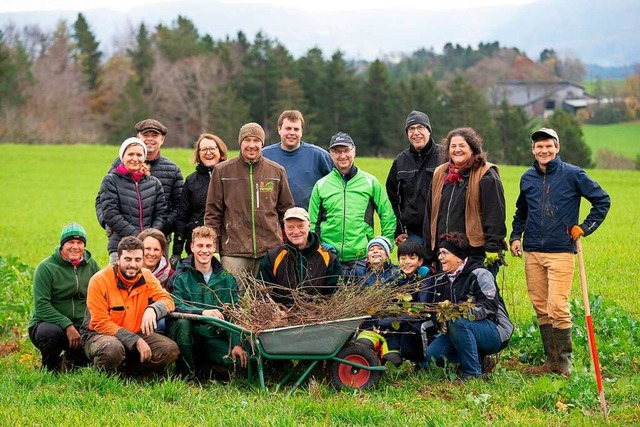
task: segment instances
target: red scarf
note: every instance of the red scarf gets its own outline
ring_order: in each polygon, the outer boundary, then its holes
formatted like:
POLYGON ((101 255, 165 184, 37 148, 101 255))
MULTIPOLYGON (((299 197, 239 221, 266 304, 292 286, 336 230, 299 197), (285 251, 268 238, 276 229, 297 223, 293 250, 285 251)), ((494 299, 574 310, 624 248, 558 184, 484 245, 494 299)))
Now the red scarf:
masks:
POLYGON ((473 156, 465 165, 458 167, 451 161, 450 162, 447 170, 447 174, 444 179, 445 182, 448 182, 455 186, 462 186, 465 180, 462 175, 466 172, 472 167, 474 162, 473 156))
POLYGON ((140 171, 136 172, 132 172, 127 169, 124 164, 121 163, 121 164, 116 167, 116 172, 117 172, 123 175, 127 175, 127 174, 131 176, 134 182, 139 182, 145 174, 144 172, 140 171))

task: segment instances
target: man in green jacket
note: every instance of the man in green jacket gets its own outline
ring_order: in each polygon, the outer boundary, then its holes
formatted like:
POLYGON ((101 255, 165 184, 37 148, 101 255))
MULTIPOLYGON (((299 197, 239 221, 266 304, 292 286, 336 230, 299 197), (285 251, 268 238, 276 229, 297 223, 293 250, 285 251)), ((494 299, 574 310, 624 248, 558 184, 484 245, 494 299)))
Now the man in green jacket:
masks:
POLYGON ((347 133, 339 132, 331 138, 329 149, 334 165, 334 169, 314 185, 309 206, 311 229, 318 233, 322 242, 335 246, 346 276, 357 261, 365 258, 367 254, 367 244, 376 235, 374 231, 374 210, 380 218, 381 234, 393 243, 396 224, 396 219, 392 206, 384 189, 376 177, 354 166, 356 151, 354 140, 347 133))
MULTIPOLYGON (((173 286, 172 296, 175 302, 176 312, 195 314, 224 320, 223 306, 238 303, 238 288, 233 275, 222 267, 219 261, 214 257, 215 233, 210 227, 203 226, 193 229, 191 246, 192 254, 183 260, 175 274, 169 279, 173 286)), ((205 366, 215 365, 213 371, 219 372, 224 364, 224 357, 230 353, 233 362, 239 361, 243 367, 247 367, 247 354, 239 343, 239 337, 235 334, 230 335, 209 324, 185 319, 172 320, 169 330, 169 335, 180 347, 180 356, 176 363, 176 374, 185 378, 194 379, 199 375, 209 377, 212 372, 205 372, 205 366)))
POLYGON ((42 354, 42 367, 47 370, 57 372, 63 367, 61 354, 65 352, 67 360, 86 361, 81 350, 81 338, 79 330, 85 316, 87 290, 89 279, 101 269, 85 248, 87 236, 84 228, 79 223, 70 223, 63 228, 60 238, 60 246, 55 249, 52 255, 42 261, 35 270, 33 285, 33 297, 34 305, 28 329, 30 339, 42 354))

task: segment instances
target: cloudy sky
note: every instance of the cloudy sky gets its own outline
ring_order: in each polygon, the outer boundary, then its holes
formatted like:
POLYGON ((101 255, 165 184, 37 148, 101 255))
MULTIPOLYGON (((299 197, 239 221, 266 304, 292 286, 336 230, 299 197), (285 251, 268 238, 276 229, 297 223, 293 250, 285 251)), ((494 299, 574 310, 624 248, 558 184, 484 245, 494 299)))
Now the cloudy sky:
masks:
MULTIPOLYGON (((530 3, 535 0, 427 0, 423 1, 409 0, 335 0, 313 1, 287 0, 219 0, 228 3, 263 3, 278 4, 312 10, 342 10, 406 8, 429 10, 436 10, 509 4, 519 4, 530 3)), ((7 12, 57 10, 84 10, 102 8, 125 11, 138 6, 151 3, 160 3, 160 0, 25 0, 3 0, 0 4, 0 13, 7 12)))

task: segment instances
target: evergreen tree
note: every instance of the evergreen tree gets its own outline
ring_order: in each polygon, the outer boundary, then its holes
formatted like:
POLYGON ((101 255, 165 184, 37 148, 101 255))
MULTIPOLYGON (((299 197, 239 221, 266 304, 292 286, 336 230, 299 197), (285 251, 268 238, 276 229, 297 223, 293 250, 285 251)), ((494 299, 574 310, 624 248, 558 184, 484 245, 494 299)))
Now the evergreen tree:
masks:
POLYGON ((437 82, 429 75, 415 75, 407 82, 401 82, 399 89, 400 108, 396 117, 396 125, 398 137, 403 142, 398 148, 406 148, 407 140, 407 136, 404 130, 407 115, 413 110, 421 111, 427 114, 430 119, 432 130, 432 136, 436 142, 445 136, 449 129, 450 123, 449 114, 448 110, 444 108, 445 95, 441 89, 437 87, 437 82))
POLYGON ((592 159, 592 154, 591 150, 584 140, 584 136, 580 125, 576 118, 570 114, 561 110, 557 110, 545 121, 545 126, 554 129, 558 134, 560 141, 560 155, 564 161, 585 168, 590 168, 594 166, 592 159))
POLYGON ((532 160, 530 140, 529 137, 533 130, 533 123, 521 106, 510 106, 506 100, 503 99, 495 116, 496 123, 500 132, 500 139, 503 156, 503 162, 507 164, 518 165, 526 165, 530 164, 532 160))
POLYGON ((323 86, 325 90, 324 105, 324 113, 327 117, 325 126, 320 133, 319 145, 327 146, 331 136, 340 131, 349 133, 357 144, 365 137, 363 130, 365 128, 363 115, 363 106, 357 80, 353 66, 347 63, 342 52, 336 51, 327 64, 325 79, 323 86))
POLYGON ((246 102, 242 100, 231 86, 228 86, 223 89, 218 102, 213 107, 213 115, 215 119, 214 129, 214 133, 223 139, 223 140, 232 151, 238 149, 238 145, 236 145, 238 138, 238 133, 241 126, 250 121, 249 106, 246 102))
POLYGON ((98 48, 99 44, 91 30, 83 14, 79 13, 76 21, 73 26, 74 30, 73 37, 76 43, 75 54, 76 60, 79 64, 88 84, 89 88, 93 91, 97 88, 100 69, 100 64, 102 53, 98 48))
POLYGON ((201 38, 196 27, 191 20, 183 16, 179 15, 170 28, 163 25, 158 25, 156 30, 157 42, 157 46, 164 57, 172 63, 184 58, 212 52, 212 46, 210 37, 201 38))
POLYGON ((128 49, 127 52, 131 59, 135 77, 135 82, 141 90, 143 95, 149 95, 152 90, 151 74, 154 66, 155 61, 152 50, 152 41, 144 23, 141 23, 136 36, 136 44, 134 49, 128 49))
POLYGON ((367 77, 364 83, 364 91, 366 130, 365 128, 366 141, 365 145, 367 153, 377 156, 389 152, 393 144, 395 134, 394 129, 396 124, 394 118, 394 112, 398 111, 397 104, 398 97, 395 93, 395 88, 392 82, 390 73, 386 65, 381 60, 375 60, 370 66, 367 73, 367 77))
POLYGON ((110 115, 110 124, 107 129, 107 136, 109 143, 119 144, 128 137, 132 136, 133 130, 133 125, 139 121, 147 118, 151 116, 152 112, 135 77, 131 77, 127 82, 123 89, 119 94, 117 102, 110 115))
POLYGON ((327 66, 323 57, 322 51, 317 47, 311 49, 303 56, 296 61, 295 66, 295 73, 297 82, 304 82, 302 89, 304 92, 304 106, 295 107, 304 114, 305 120, 305 126, 303 138, 308 141, 315 141, 323 132, 328 126, 330 121, 330 115, 326 110, 326 87, 324 84, 326 80, 326 70, 327 66))
POLYGON ((313 114, 305 114, 308 109, 308 105, 306 101, 304 92, 297 80, 288 77, 284 77, 278 81, 274 102, 273 100, 273 115, 270 121, 273 125, 272 129, 274 130, 270 136, 272 141, 277 141, 279 137, 277 133, 277 120, 282 111, 296 109, 301 111, 305 117, 305 127, 304 136, 313 136, 308 132, 307 121, 313 118, 313 114))
POLYGON ((277 83, 285 76, 289 77, 293 75, 292 65, 293 59, 285 47, 278 42, 270 39, 261 32, 259 32, 246 54, 244 62, 244 72, 242 77, 240 95, 250 106, 251 118, 261 124, 267 133, 276 128, 276 124, 271 124, 270 119, 276 114, 274 100, 276 99, 277 83))
POLYGON ((472 127, 476 132, 482 136, 484 141, 483 146, 484 150, 488 152, 490 161, 494 163, 500 163, 502 160, 502 152, 499 141, 499 133, 494 121, 490 108, 486 99, 480 90, 477 89, 467 78, 462 75, 457 75, 448 85, 448 91, 446 104, 446 108, 448 109, 451 121, 449 130, 460 127, 472 127))

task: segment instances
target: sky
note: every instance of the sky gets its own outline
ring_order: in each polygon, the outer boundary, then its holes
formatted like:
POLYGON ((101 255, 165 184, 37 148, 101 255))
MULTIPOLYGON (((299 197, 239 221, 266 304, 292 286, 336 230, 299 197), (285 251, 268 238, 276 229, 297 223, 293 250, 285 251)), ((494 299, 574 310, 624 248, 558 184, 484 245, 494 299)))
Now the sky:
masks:
MULTIPOLYGON (((374 9, 407 8, 430 10, 454 9, 470 7, 490 6, 510 4, 524 4, 533 2, 535 0, 426 0, 422 1, 410 0, 334 0, 312 1, 290 0, 219 0, 228 3, 268 3, 319 11, 326 10, 351 10, 374 9)), ((142 5, 162 2, 157 0, 26 0, 2 0, 0 4, 0 13, 11 12, 57 10, 75 10, 79 11, 102 8, 123 11, 142 5)))

